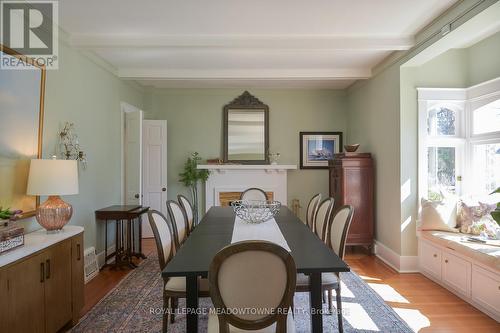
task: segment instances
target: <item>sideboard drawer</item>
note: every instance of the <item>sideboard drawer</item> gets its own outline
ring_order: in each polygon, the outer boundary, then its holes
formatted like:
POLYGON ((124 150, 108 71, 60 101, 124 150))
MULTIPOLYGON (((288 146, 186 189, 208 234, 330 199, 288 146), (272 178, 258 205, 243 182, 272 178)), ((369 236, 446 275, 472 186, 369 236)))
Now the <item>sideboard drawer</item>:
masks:
POLYGON ((443 251, 442 258, 443 262, 442 271, 442 279, 444 283, 458 292, 470 298, 470 291, 471 263, 447 251, 443 251))
POLYGON ((419 262, 420 268, 440 281, 442 276, 441 268, 442 266, 441 261, 442 251, 438 248, 424 241, 419 241, 419 251, 420 253, 419 258, 419 262))

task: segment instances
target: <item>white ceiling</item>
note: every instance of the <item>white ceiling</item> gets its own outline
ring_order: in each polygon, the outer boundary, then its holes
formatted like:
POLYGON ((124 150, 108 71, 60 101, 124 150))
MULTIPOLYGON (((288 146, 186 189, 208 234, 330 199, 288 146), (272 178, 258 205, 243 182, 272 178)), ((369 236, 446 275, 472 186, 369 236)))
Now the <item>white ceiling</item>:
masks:
POLYGON ((184 0, 65 0, 59 2, 61 27, 70 34, 70 42, 75 46, 93 52, 116 68, 119 76, 157 87, 291 87, 344 88, 356 80, 370 78, 372 68, 393 51, 409 49, 414 43, 414 35, 457 0, 354 0, 316 0, 312 1, 284 0, 216 0, 206 1, 184 0))

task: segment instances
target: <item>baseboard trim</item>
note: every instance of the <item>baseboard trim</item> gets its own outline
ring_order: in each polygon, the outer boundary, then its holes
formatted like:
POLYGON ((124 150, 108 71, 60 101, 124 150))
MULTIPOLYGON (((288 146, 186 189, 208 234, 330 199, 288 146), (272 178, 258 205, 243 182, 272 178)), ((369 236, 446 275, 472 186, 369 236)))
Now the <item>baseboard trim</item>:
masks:
POLYGON ((374 251, 375 255, 381 260, 399 273, 419 273, 418 264, 418 256, 401 256, 391 249, 383 244, 375 240, 374 251))
MULTIPOLYGON (((105 253, 104 250, 97 254, 97 260, 99 268, 103 268, 101 267, 104 266, 104 261, 105 261, 104 257, 105 253)), ((115 246, 114 244, 110 246, 109 245, 107 252, 109 254, 114 252, 115 250, 115 246)), ((110 259, 109 258, 108 263, 113 260, 114 259, 110 259)))

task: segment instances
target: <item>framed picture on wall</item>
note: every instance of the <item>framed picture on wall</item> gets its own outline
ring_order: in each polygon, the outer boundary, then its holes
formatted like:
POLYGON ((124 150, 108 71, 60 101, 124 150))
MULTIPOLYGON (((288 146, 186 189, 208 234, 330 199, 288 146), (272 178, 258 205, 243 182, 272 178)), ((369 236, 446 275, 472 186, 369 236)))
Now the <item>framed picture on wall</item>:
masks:
POLYGON ((329 160, 333 159, 333 155, 342 151, 342 132, 300 132, 300 169, 327 169, 329 160))

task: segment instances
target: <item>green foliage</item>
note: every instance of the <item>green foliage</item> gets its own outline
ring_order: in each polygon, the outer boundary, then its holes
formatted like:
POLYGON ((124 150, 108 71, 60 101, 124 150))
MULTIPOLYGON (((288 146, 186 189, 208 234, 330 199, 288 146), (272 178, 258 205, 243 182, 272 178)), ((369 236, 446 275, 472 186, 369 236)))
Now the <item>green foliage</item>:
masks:
POLYGON ((442 194, 431 190, 429 190, 428 197, 429 200, 439 202, 443 200, 444 198, 442 194))
POLYGON ((209 170, 203 170, 197 169, 197 166, 202 159, 196 151, 190 155, 185 163, 183 172, 179 174, 180 178, 179 181, 183 184, 188 187, 195 186, 199 180, 204 181, 208 180, 209 174, 209 170))
POLYGON ((18 215, 22 213, 22 211, 18 210, 13 211, 9 208, 3 209, 1 206, 0 209, 0 219, 7 220, 15 220, 18 216, 18 215))
MULTIPOLYGON (((500 225, 500 202, 498 202, 495 210, 491 212, 491 215, 496 222, 500 225)), ((499 186, 496 190, 491 193, 492 194, 496 193, 500 193, 500 188, 499 186)))

